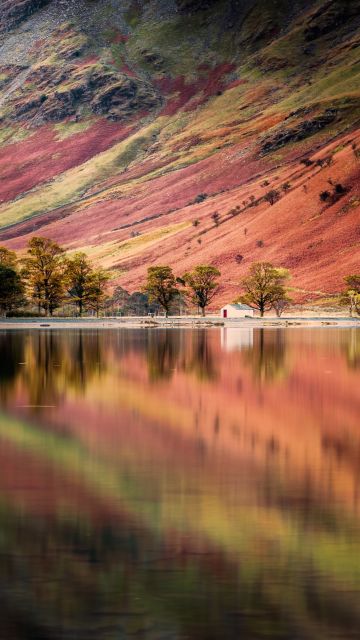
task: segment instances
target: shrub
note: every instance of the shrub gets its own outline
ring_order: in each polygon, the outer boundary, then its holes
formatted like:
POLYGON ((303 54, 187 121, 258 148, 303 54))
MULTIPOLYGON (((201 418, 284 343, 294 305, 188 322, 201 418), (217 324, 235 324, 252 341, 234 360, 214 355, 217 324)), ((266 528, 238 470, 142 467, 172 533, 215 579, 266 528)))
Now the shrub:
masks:
POLYGON ((264 197, 265 201, 270 202, 268 203, 272 206, 279 200, 280 196, 279 192, 276 190, 270 190, 264 197))
POLYGON ((193 202, 194 204, 198 204, 204 201, 208 198, 208 194, 206 193, 200 193, 194 198, 193 202))
POLYGON ((323 202, 327 202, 330 199, 331 195, 329 191, 322 191, 319 196, 321 201, 323 202))
POLYGON ((264 244, 263 240, 258 240, 256 243, 256 244, 258 248, 262 248, 264 245, 264 244))
POLYGON ((316 162, 316 166, 318 166, 322 168, 324 167, 328 167, 333 163, 333 159, 332 156, 327 156, 327 157, 320 159, 319 158, 316 162))
POLYGON ((200 222, 198 219, 194 219, 192 223, 194 227, 195 227, 199 226, 200 222))
POLYGON ((211 214, 211 217, 215 225, 218 226, 219 224, 220 218, 220 214, 217 212, 215 212, 211 214))
POLYGON ((335 193, 338 195, 342 195, 346 193, 346 188, 340 183, 339 183, 335 185, 335 193))

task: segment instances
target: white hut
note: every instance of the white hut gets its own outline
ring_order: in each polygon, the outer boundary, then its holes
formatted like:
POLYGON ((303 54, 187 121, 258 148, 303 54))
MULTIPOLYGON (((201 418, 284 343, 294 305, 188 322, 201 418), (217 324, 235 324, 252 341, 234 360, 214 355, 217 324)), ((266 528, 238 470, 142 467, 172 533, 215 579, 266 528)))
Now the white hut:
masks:
POLYGON ((254 317, 254 310, 247 305, 238 303, 240 304, 229 304, 221 308, 221 318, 237 318, 254 317))

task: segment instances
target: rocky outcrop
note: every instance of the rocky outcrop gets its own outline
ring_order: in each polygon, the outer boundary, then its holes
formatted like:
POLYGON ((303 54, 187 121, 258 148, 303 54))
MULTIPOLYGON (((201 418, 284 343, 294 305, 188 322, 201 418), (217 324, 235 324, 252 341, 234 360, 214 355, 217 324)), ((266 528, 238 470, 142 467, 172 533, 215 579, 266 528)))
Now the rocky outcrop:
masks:
POLYGON ((211 6, 215 5, 220 0, 177 0, 176 3, 179 12, 186 13, 195 13, 199 11, 204 11, 208 10, 211 6))
POLYGON ((50 0, 3 0, 1 3, 0 28, 0 32, 6 31, 17 25, 36 11, 50 2, 50 0))
POLYGON ((336 109, 328 109, 322 114, 313 118, 302 121, 294 127, 282 129, 272 136, 265 139, 261 146, 261 152, 264 154, 272 152, 290 143, 298 142, 307 138, 322 130, 335 121, 338 113, 336 109))
POLYGON ((339 2, 338 0, 331 0, 323 5, 310 17, 307 28, 305 30, 305 40, 312 41, 330 33, 339 30, 344 24, 348 24, 350 29, 352 25, 354 30, 359 23, 360 16, 358 0, 347 0, 339 2), (351 22, 355 19, 354 23, 351 22))
POLYGON ((106 86, 100 91, 96 93, 91 103, 91 107, 94 113, 105 115, 112 120, 124 119, 129 118, 132 114, 143 111, 148 111, 153 109, 160 104, 158 96, 152 87, 144 81, 128 77, 124 75, 118 78, 117 82, 106 86))
POLYGON ((129 77, 124 74, 109 72, 99 65, 94 66, 84 70, 72 66, 59 68, 48 66, 37 68, 28 78, 28 84, 12 102, 8 117, 12 120, 22 120, 29 119, 33 120, 33 125, 39 125, 45 122, 59 122, 69 117, 80 116, 85 107, 90 108, 93 113, 104 116, 111 120, 126 120, 141 112, 149 112, 161 104, 159 96, 151 84, 137 78, 129 77))

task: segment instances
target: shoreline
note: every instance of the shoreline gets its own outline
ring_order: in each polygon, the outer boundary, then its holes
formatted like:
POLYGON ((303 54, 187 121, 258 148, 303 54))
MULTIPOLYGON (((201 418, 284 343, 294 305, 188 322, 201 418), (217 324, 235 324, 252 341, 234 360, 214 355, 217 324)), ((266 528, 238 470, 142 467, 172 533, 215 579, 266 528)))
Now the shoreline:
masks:
POLYGON ((128 329, 141 328, 145 329, 158 328, 186 328, 190 329, 199 328, 296 328, 305 327, 309 328, 360 328, 360 318, 353 318, 345 316, 328 316, 285 316, 281 318, 268 316, 263 318, 225 319, 216 316, 200 317, 159 317, 155 318, 147 317, 97 318, 28 318, 16 318, 0 319, 0 330, 42 330, 57 329, 61 330, 72 329, 128 329))

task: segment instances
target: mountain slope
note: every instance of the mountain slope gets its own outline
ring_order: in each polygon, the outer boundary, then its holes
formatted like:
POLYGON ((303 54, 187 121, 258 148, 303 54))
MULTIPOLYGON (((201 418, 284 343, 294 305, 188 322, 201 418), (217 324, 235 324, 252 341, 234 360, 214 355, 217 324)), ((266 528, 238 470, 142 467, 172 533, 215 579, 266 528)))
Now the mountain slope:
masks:
POLYGON ((241 277, 253 261, 267 259, 292 269, 295 298, 311 298, 340 290, 343 275, 359 269, 360 212, 360 57, 360 1, 299 0, 291 5, 283 0, 236 0, 120 2, 116 0, 39 2, 23 1, 3 3, 0 24, 0 242, 21 249, 33 233, 51 236, 71 248, 82 248, 112 271, 113 280, 133 290, 140 285, 148 264, 169 263, 180 273, 195 263, 211 261, 223 270, 223 286, 218 301, 235 297, 241 277), (218 225, 211 216, 216 210, 221 215, 218 225))

